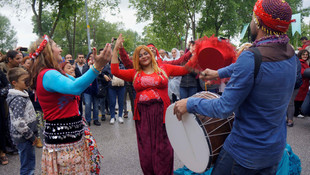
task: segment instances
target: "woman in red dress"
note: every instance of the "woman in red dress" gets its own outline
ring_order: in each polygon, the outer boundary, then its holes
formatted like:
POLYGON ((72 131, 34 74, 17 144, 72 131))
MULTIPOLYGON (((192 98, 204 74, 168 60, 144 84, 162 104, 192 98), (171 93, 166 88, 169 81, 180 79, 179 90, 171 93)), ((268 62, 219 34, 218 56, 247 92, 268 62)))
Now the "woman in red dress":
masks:
MULTIPOLYGON (((133 57, 133 69, 121 70, 119 68, 119 62, 117 58, 118 51, 123 42, 122 34, 121 33, 117 40, 113 51, 111 63, 111 70, 112 74, 126 81, 133 82, 133 86, 136 91, 134 118, 136 127, 137 141, 139 153, 140 163, 143 173, 147 175, 160 174, 164 175, 173 174, 173 158, 174 154, 167 135, 165 125, 165 113, 167 108, 170 104, 170 100, 168 96, 168 76, 181 76, 186 74, 189 72, 183 67, 166 64, 158 65, 151 51, 148 47, 143 45, 136 48, 133 57)), ((188 65, 192 64, 190 60, 187 64, 188 65)))

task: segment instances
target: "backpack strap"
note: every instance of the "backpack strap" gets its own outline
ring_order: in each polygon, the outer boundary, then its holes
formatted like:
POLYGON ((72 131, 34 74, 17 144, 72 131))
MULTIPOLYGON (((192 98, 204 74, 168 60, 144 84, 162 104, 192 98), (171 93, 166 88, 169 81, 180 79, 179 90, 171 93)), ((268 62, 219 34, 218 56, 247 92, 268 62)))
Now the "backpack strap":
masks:
POLYGON ((259 71, 262 60, 262 56, 258 48, 256 47, 252 47, 254 48, 250 48, 249 50, 254 53, 255 64, 254 71, 254 80, 255 80, 259 71))

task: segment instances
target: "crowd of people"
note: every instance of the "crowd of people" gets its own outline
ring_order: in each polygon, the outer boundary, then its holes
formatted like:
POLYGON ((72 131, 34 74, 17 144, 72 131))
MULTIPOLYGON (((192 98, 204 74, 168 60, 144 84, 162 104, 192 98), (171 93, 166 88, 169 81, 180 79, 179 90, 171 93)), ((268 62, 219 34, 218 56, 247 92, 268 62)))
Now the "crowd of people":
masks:
POLYGON ((235 63, 218 70, 207 69, 200 73, 190 71, 187 67, 194 67, 195 41, 190 41, 185 51, 173 48, 170 53, 162 49, 158 49, 151 43, 137 47, 131 56, 123 46, 124 40, 122 34, 97 52, 96 47, 88 54, 78 53, 75 59, 69 53, 64 55, 61 48, 50 38, 46 35, 34 42, 27 53, 20 51, 20 48, 1 54, 0 77, 0 161, 3 166, 9 163, 6 153, 19 154, 21 167, 20 174, 35 174, 35 158, 34 147, 42 148, 41 174, 99 174, 100 168, 99 154, 96 143, 88 127, 92 125, 99 126, 110 117, 108 122, 112 125, 116 122, 123 124, 131 109, 136 131, 140 165, 144 174, 173 174, 174 153, 166 132, 165 123, 166 110, 170 104, 175 102, 174 112, 180 121, 186 111, 216 118, 225 118, 235 112, 235 120, 233 129, 225 142, 212 174, 260 174, 258 173, 275 174, 278 164, 282 157, 286 141, 286 126, 293 127, 294 117, 304 117, 301 107, 309 89, 309 77, 304 73, 309 71, 310 43, 305 36, 301 38, 303 45, 296 55, 289 42, 286 32, 291 21, 291 10, 288 3, 279 1, 258 0, 254 8, 251 25, 252 44, 248 43, 236 50, 238 59, 235 63), (189 98, 203 89, 223 95, 218 99, 208 100, 200 98, 189 98), (216 78, 229 78, 219 84, 208 81, 216 78), (260 60, 257 73, 255 60, 258 56, 260 60), (126 103, 129 94, 130 108, 126 103), (259 57, 252 49, 258 49, 259 57), (279 11, 276 5, 286 10, 279 11))

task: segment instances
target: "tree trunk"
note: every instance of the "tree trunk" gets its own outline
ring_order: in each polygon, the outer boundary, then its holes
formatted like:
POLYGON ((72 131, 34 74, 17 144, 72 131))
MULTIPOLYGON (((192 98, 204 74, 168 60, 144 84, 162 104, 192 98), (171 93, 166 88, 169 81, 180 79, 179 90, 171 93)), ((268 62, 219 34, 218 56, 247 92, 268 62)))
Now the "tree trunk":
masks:
POLYGON ((38 31, 40 36, 43 36, 42 26, 41 23, 42 7, 43 3, 42 0, 39 0, 39 10, 37 14, 35 7, 36 3, 36 0, 33 0, 32 3, 32 10, 36 18, 37 25, 38 27, 38 31))
POLYGON ((70 31, 70 25, 69 27, 70 23, 67 22, 66 25, 66 35, 68 43, 69 51, 69 52, 73 57, 72 43, 72 39, 70 31))
MULTIPOLYGON (((184 47, 186 50, 187 46, 187 41, 188 37, 189 25, 190 24, 186 23, 186 31, 185 38, 184 47)), ((184 49, 184 51, 185 51, 185 50, 184 49)))
POLYGON ((196 2, 194 4, 194 12, 192 14, 192 29, 193 39, 196 40, 196 28, 195 30, 196 26, 195 23, 196 19, 195 21, 195 16, 196 2))
POLYGON ((76 58, 75 47, 75 43, 76 29, 76 11, 74 14, 73 30, 73 40, 72 41, 73 45, 73 49, 71 50, 73 50, 74 58, 76 58))
POLYGON ((193 40, 195 41, 196 40, 196 36, 195 25, 195 21, 192 21, 192 30, 193 40))
POLYGON ((62 12, 63 6, 63 1, 60 1, 59 4, 58 9, 58 13, 56 18, 53 24, 53 26, 50 32, 50 37, 52 38, 53 35, 57 25, 59 21, 60 16, 62 12))

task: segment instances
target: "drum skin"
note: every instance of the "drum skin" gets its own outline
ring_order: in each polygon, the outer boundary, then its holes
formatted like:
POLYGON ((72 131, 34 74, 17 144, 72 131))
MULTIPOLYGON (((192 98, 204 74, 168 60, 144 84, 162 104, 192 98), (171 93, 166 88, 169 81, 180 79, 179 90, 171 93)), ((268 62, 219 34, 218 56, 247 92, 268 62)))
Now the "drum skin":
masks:
MULTIPOLYGON (((166 114, 166 128, 169 140, 177 155, 187 168, 197 173, 202 173, 209 169, 215 162, 227 136, 228 136, 232 128, 233 123, 234 115, 232 115, 226 119, 218 119, 196 114, 197 115, 187 113, 182 116, 182 121, 178 121, 176 116, 173 113, 174 103, 168 107, 166 114)), ((194 97, 209 99, 219 98, 219 95, 210 92, 204 91, 191 96, 194 97)))

